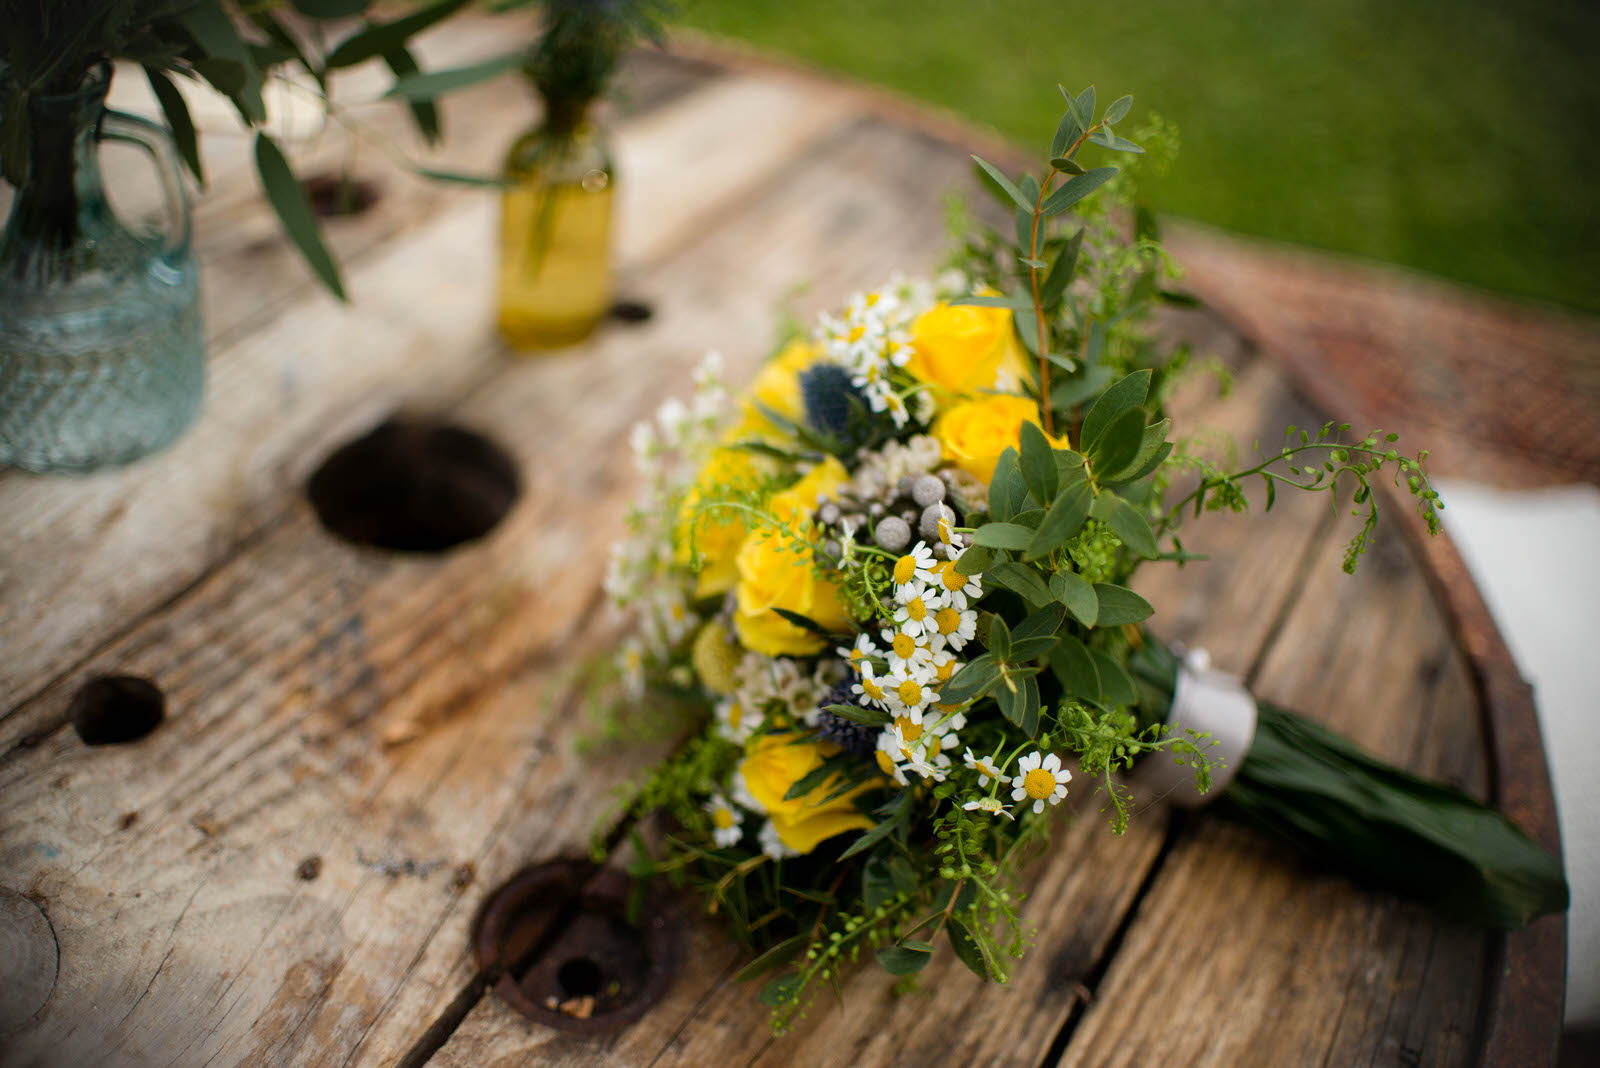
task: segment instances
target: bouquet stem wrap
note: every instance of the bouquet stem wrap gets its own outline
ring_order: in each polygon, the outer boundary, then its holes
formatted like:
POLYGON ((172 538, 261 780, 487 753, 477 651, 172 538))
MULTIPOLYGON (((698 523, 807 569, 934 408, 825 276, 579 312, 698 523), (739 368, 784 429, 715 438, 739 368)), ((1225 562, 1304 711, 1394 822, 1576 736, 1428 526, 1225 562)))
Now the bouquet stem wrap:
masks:
MULTIPOLYGON (((1513 930, 1568 906, 1569 894, 1560 860, 1535 843, 1502 814, 1456 789, 1422 780, 1378 760, 1330 730, 1271 703, 1257 699, 1255 732, 1242 763, 1213 801, 1218 814, 1267 833, 1361 881, 1408 897, 1447 917, 1490 929, 1513 930)), ((1128 666, 1141 691, 1141 706, 1153 720, 1166 719, 1185 666, 1177 654, 1152 638, 1131 655, 1128 666)))

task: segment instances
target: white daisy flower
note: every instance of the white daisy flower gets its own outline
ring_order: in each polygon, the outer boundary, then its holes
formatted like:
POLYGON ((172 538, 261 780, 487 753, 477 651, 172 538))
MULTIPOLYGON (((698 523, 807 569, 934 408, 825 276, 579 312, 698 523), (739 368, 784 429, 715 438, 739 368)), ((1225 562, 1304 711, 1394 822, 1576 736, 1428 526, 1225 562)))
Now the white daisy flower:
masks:
POLYGON ((925 542, 919 540, 908 552, 897 559, 892 570, 892 578, 897 587, 908 586, 917 578, 930 583, 936 578, 935 569, 936 562, 931 549, 925 542))
POLYGON ((782 859, 799 855, 797 851, 784 844, 779 836, 775 824, 769 819, 763 826, 759 834, 759 840, 763 853, 774 859, 782 859))
POLYGON ((904 400, 899 394, 891 392, 885 395, 885 406, 897 428, 905 426, 911 417, 904 400))
POLYGON ((842 659, 846 661, 853 667, 869 657, 877 657, 882 655, 873 642, 870 633, 864 632, 858 634, 853 645, 836 647, 835 652, 842 659))
POLYGON ((881 771, 902 787, 910 784, 905 776, 903 748, 896 732, 892 728, 880 731, 875 756, 876 761, 881 771))
POLYGON ((741 744, 747 740, 758 725, 761 717, 735 696, 722 699, 714 708, 718 734, 732 743, 741 744))
POLYGON ((883 677, 882 690, 890 710, 897 716, 905 716, 915 722, 921 722, 923 710, 932 703, 936 695, 931 683, 932 670, 909 664, 906 670, 887 674, 883 677))
POLYGON ((927 631, 941 645, 947 645, 958 652, 970 641, 974 639, 976 630, 977 613, 975 609, 961 609, 953 605, 945 605, 934 612, 927 631))
POLYGON ((941 592, 948 602, 959 609, 965 609, 982 596, 982 578, 976 575, 970 576, 961 574, 954 566, 961 554, 957 553, 950 561, 941 563, 936 574, 929 574, 927 578, 931 586, 941 592))
POLYGON ((1046 756, 1037 750, 1019 759, 1016 775, 1011 780, 1013 785, 1012 800, 1026 805, 1031 799, 1033 810, 1036 814, 1043 812, 1046 804, 1057 805, 1067 794, 1067 783, 1071 777, 1070 772, 1061 767, 1060 757, 1053 753, 1046 756))
POLYGON ((881 634, 887 646, 886 655, 890 673, 902 673, 912 669, 933 667, 934 652, 928 645, 917 638, 902 631, 885 630, 881 634))
POLYGON ((915 637, 934 632, 934 614, 942 606, 933 590, 917 580, 905 586, 897 588, 896 596, 899 603, 892 618, 898 629, 915 637))
POLYGON ((618 664, 625 693, 634 701, 642 697, 645 689, 645 657, 641 642, 635 637, 630 637, 621 646, 618 657, 618 664))
POLYGON ((948 650, 940 647, 937 634, 935 635, 930 663, 933 669, 933 682, 936 687, 942 687, 964 663, 948 650))
POLYGON ((971 749, 967 748, 964 754, 964 766, 979 773, 986 780, 994 780, 1003 785, 1009 782, 1008 778, 1003 775, 990 757, 975 756, 971 749))
POLYGON ((711 819, 713 840, 720 847, 726 848, 737 844, 742 836, 741 817, 725 797, 713 794, 704 807, 711 819))
POLYGON ((882 709, 888 707, 889 697, 883 686, 887 684, 887 675, 881 684, 874 676, 874 670, 870 661, 862 660, 855 665, 860 677, 858 682, 852 686, 852 692, 860 697, 873 707, 882 709))
POLYGON ((990 815, 1002 815, 1009 819, 1014 820, 1015 816, 1006 809, 997 797, 985 797, 968 802, 961 807, 967 811, 982 811, 990 815))

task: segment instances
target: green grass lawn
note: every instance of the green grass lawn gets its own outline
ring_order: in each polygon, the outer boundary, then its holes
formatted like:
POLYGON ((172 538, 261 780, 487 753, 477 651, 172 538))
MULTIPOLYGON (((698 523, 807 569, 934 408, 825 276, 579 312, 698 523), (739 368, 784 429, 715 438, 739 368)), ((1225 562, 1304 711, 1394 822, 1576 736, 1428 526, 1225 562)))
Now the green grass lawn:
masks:
POLYGON ((678 22, 753 42, 954 109, 1043 152, 1060 112, 1055 83, 1097 86, 1102 102, 1131 91, 1137 106, 1122 126, 1131 132, 1144 108, 1176 121, 1184 143, 1173 171, 1148 190, 1155 208, 1243 232, 1398 263, 1485 288, 1600 312, 1600 235, 1594 186, 1600 169, 1600 4, 1579 0, 1330 0, 1288 4, 1273 0, 1101 0, 679 0, 678 22))

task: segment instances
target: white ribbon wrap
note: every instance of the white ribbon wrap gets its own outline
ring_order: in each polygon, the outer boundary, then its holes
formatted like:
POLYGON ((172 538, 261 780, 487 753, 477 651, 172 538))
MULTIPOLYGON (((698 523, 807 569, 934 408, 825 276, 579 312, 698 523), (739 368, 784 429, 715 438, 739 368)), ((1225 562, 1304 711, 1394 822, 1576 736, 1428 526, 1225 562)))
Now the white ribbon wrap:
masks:
POLYGON ((1136 776, 1140 784, 1162 798, 1185 808, 1197 808, 1219 797, 1236 773, 1249 750, 1256 727, 1257 713, 1255 701, 1238 677, 1211 669, 1209 654, 1203 649, 1195 649, 1185 656, 1179 668, 1167 723, 1180 731, 1184 728, 1209 733, 1217 744, 1205 751, 1214 766, 1211 790, 1202 795, 1195 787, 1192 768, 1176 765, 1170 755, 1151 754, 1138 767, 1136 776))

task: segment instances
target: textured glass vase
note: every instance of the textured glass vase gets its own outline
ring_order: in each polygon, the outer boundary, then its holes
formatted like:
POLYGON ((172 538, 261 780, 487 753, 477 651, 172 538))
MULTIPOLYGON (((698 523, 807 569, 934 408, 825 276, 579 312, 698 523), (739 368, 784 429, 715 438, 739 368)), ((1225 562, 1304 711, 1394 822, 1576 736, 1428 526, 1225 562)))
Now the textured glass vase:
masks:
POLYGON ((111 72, 108 64, 88 75, 83 90, 71 95, 34 97, 30 102, 29 179, 17 193, 0 240, 0 462, 36 471, 86 470, 133 460, 171 443, 199 412, 204 382, 204 346, 196 266, 190 251, 188 212, 172 140, 158 125, 104 108, 111 72), (165 233, 135 232, 113 213, 102 183, 99 145, 110 140, 130 144, 149 154, 159 171, 168 217, 165 233))
POLYGON ((610 243, 614 189, 614 170, 606 139, 598 128, 583 121, 575 126, 549 122, 517 138, 509 151, 503 172, 508 185, 502 204, 498 323, 503 338, 516 349, 544 349, 573 344, 588 336, 608 312, 611 300, 610 243))

